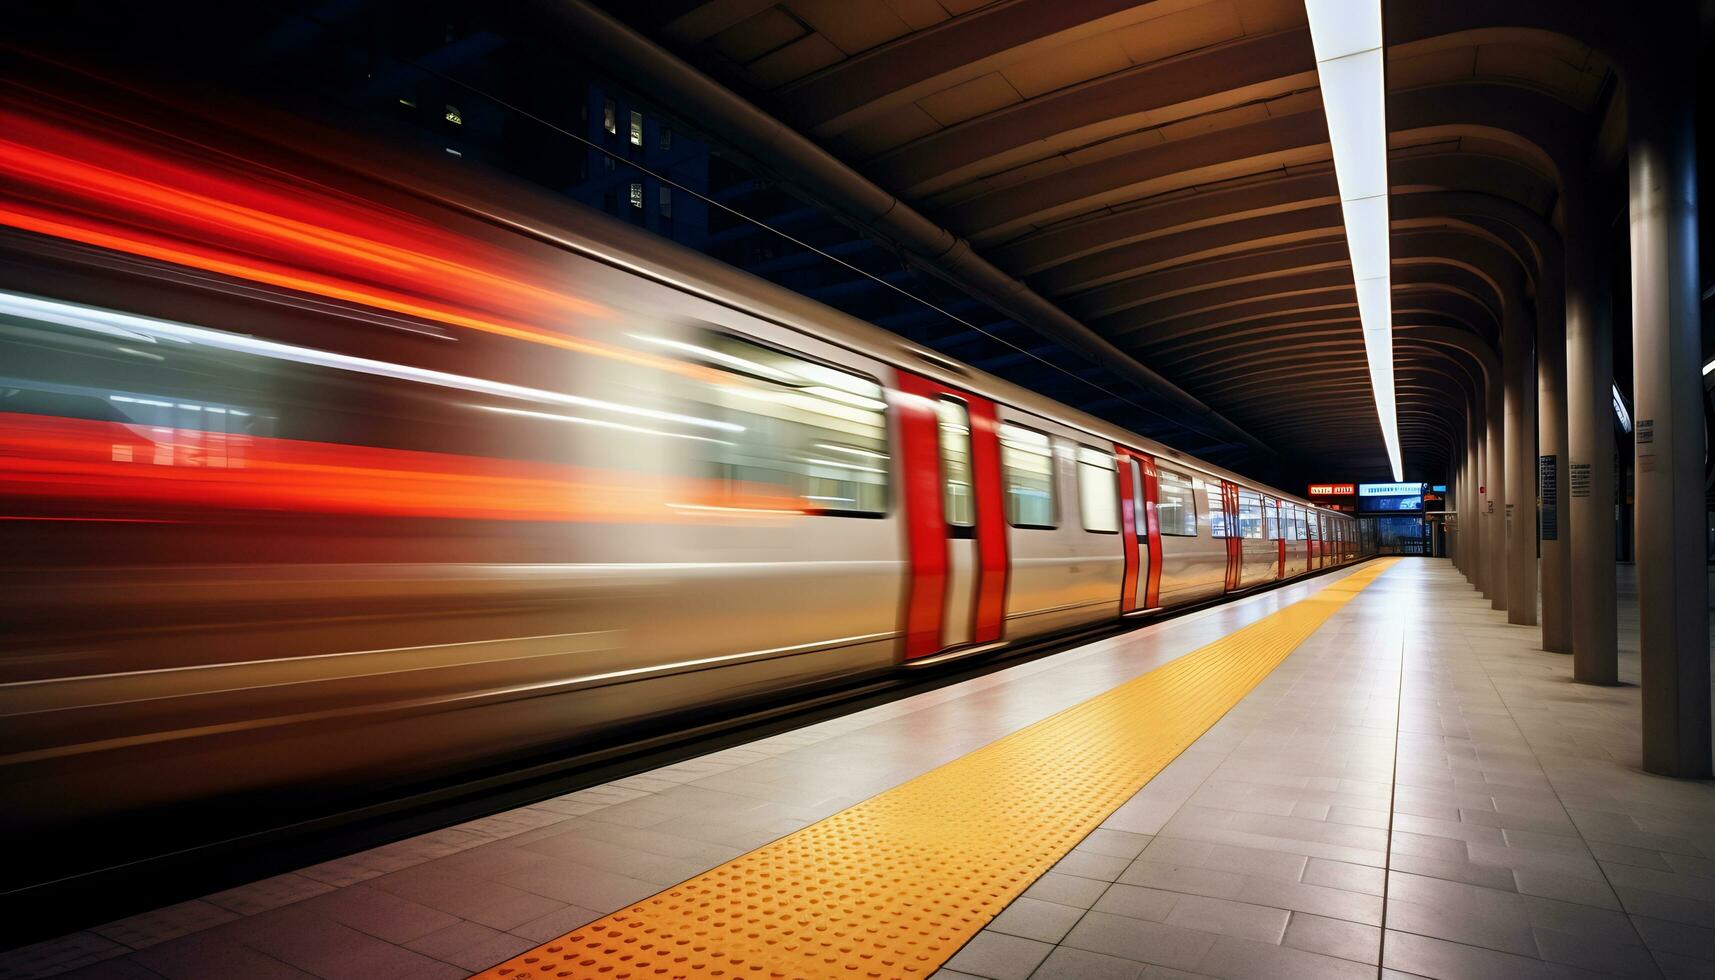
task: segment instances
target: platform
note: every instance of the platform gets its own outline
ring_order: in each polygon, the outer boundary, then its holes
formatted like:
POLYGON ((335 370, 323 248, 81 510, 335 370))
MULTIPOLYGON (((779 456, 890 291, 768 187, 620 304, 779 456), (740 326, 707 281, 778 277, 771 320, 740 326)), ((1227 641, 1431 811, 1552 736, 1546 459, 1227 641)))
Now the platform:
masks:
MULTIPOLYGON (((1572 686, 1569 659, 1537 650, 1534 628, 1508 626, 1445 561, 1371 562, 803 729, 2 954, 0 976, 225 977, 708 976, 934 976, 942 978, 1377 977, 1715 976, 1715 785, 1647 777, 1638 770, 1638 689, 1572 686)), ((1635 623, 1622 599, 1622 677, 1636 684, 1635 623)))

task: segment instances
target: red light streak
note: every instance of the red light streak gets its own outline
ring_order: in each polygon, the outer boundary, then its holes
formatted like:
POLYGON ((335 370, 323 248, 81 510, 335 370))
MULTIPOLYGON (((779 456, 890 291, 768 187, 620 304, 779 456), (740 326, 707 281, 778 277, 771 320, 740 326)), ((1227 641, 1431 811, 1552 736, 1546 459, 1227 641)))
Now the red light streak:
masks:
POLYGON ((805 512, 797 498, 729 494, 717 483, 561 464, 174 429, 142 436, 137 427, 120 423, 0 412, 0 499, 27 500, 53 518, 118 521, 139 513, 260 511, 405 517, 564 522, 712 522, 724 511, 791 515, 805 512), (114 460, 116 446, 129 449, 130 459, 114 460))

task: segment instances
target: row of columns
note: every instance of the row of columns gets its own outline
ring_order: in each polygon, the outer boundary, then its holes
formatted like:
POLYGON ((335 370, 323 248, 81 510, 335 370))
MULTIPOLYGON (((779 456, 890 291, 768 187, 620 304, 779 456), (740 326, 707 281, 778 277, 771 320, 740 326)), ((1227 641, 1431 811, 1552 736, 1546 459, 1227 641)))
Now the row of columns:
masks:
MULTIPOLYGON (((1583 173, 1562 173, 1564 240, 1558 268, 1537 276, 1533 318, 1518 300, 1521 290, 1504 289, 1499 371, 1489 371, 1481 400, 1467 406, 1466 430, 1449 478, 1456 531, 1449 544, 1455 565, 1511 624, 1536 625, 1540 600, 1543 650, 1572 654, 1574 681, 1592 684, 1618 683, 1615 569, 1615 494, 1612 329, 1603 291, 1602 243, 1609 226, 1583 173)), ((1649 772, 1691 778, 1711 776, 1710 662, 1705 529, 1705 447, 1696 200, 1694 59, 1684 50, 1638 60, 1627 73, 1628 201, 1632 304, 1636 538, 1643 718, 1643 766, 1649 772)))

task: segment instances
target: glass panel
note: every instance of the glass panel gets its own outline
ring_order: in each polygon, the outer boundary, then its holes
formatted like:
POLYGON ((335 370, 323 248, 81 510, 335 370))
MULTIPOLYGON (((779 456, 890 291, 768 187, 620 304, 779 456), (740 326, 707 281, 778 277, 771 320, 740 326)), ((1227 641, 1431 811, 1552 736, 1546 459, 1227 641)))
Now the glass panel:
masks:
POLYGON ((1046 435, 1008 423, 1000 427, 1002 469, 1006 488, 1008 522, 1015 527, 1051 528, 1056 526, 1053 484, 1053 463, 1051 441, 1046 435))
POLYGON ((690 443, 691 451, 724 494, 736 502, 795 498, 809 511, 874 515, 885 514, 889 466, 885 409, 881 386, 860 376, 722 334, 702 333, 698 343, 671 343, 680 354, 728 374, 728 380, 710 387, 705 414, 727 425, 719 438, 690 443))
POLYGON ((1191 480, 1185 475, 1167 470, 1159 470, 1158 475, 1158 521, 1161 535, 1196 536, 1198 532, 1194 490, 1191 480))
POLYGON ((963 527, 974 526, 975 517, 970 458, 970 432, 968 412, 965 404, 949 399, 943 399, 938 403, 939 421, 939 436, 944 486, 944 502, 945 520, 948 525, 963 527))
POLYGON ((1137 538, 1147 539, 1148 533, 1143 476, 1140 463, 1134 458, 1127 458, 1131 473, 1134 523, 1134 533, 1137 538))
POLYGON ((1264 538, 1263 523, 1263 510, 1260 495, 1252 491, 1240 490, 1238 495, 1239 507, 1239 536, 1249 539, 1260 539, 1264 538))
POLYGON ((1116 533, 1120 527, 1115 460, 1111 454, 1079 446, 1077 457, 1078 482, 1083 526, 1086 531, 1105 533, 1116 533))
POLYGON ((1263 501, 1265 518, 1263 522, 1264 538, 1271 540, 1277 540, 1283 536, 1280 525, 1281 517, 1280 504, 1276 499, 1264 497, 1263 501))
POLYGON ((1214 483, 1204 482, 1204 486, 1212 537, 1219 538, 1229 537, 1223 501, 1222 487, 1218 482, 1214 483))

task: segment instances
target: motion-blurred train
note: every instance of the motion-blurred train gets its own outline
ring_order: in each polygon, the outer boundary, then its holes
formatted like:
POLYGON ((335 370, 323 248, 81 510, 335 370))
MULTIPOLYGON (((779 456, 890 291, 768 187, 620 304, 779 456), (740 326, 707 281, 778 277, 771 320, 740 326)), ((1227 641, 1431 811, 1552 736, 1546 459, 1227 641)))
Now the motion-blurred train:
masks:
POLYGON ((717 704, 996 650, 1020 641, 1218 597, 1356 559, 1353 521, 1069 409, 622 223, 476 169, 293 130, 260 112, 237 118, 158 101, 105 109, 86 93, 16 85, 0 94, 0 628, 0 809, 14 834, 178 805, 371 791, 572 744, 617 726, 717 704))

